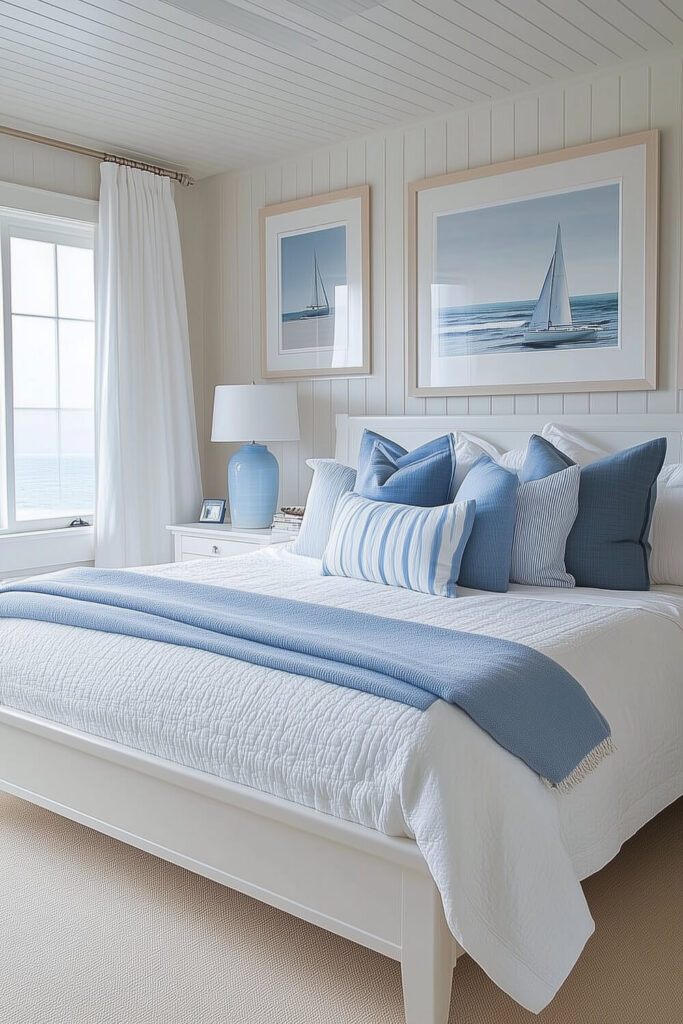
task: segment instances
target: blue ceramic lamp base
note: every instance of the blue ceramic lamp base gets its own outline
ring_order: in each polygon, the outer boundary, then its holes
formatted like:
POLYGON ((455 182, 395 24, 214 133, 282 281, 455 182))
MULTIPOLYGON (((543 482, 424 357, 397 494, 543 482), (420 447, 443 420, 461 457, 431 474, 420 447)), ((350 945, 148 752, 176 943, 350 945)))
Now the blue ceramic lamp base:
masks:
POLYGON ((242 445, 228 463, 228 490, 231 520, 233 526, 243 529, 265 529, 271 526, 276 508, 279 488, 279 468, 277 460, 265 445, 253 443, 242 445))

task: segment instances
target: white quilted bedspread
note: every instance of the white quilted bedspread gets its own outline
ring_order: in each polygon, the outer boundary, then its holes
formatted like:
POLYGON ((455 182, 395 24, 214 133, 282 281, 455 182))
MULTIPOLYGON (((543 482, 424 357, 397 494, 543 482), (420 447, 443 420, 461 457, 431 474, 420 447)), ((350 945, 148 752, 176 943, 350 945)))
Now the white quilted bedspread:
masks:
POLYGON ((45 623, 0 619, 0 703, 130 746, 390 834, 414 837, 441 892, 449 925, 457 940, 512 997, 536 1012, 548 1003, 567 975, 594 927, 578 880, 603 866, 633 832, 683 791, 677 729, 682 718, 683 589, 660 588, 646 595, 516 588, 505 596, 468 592, 449 600, 358 581, 320 576, 320 563, 275 547, 239 558, 190 562, 142 570, 217 585, 237 587, 507 638, 533 646, 558 661, 579 680, 610 723, 617 750, 569 794, 559 795, 546 788, 529 768, 498 745, 458 709, 438 701, 425 713, 368 694, 194 650, 45 623))

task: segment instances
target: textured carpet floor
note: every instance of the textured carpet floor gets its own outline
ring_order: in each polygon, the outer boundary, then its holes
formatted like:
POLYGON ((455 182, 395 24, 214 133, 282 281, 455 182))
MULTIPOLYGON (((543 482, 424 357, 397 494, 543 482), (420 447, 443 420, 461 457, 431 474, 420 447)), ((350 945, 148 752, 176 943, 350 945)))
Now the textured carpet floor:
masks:
MULTIPOLYGON (((0 1024, 403 1024, 399 967, 394 962, 29 804, 0 794, 0 1024)), ((455 972, 450 1022, 461 1024, 679 1024, 683 1019, 683 802, 679 801, 627 843, 618 858, 584 886, 598 928, 560 994, 538 1018, 526 1012, 501 993, 468 957, 461 958, 455 972)))

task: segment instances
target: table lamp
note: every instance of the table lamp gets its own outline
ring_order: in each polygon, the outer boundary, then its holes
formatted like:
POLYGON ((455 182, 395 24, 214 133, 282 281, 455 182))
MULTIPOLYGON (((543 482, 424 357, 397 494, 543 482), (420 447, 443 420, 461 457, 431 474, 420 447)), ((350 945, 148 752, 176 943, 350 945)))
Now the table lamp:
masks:
POLYGON ((233 526, 244 529, 262 529, 271 527, 276 508, 279 488, 279 468, 277 460, 264 443, 256 443, 255 438, 271 441, 298 440, 300 436, 296 384, 284 383, 267 385, 220 385, 215 388, 212 431, 211 440, 215 442, 238 441, 245 442, 229 461, 227 474, 231 521, 233 526))

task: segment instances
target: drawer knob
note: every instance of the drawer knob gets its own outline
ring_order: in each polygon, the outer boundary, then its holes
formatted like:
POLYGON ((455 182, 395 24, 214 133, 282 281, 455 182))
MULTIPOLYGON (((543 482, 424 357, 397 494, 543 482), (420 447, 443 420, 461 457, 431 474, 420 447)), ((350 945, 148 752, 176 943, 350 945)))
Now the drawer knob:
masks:
POLYGON ((214 544, 212 547, 212 553, 216 555, 218 555, 220 550, 218 545, 214 544))

